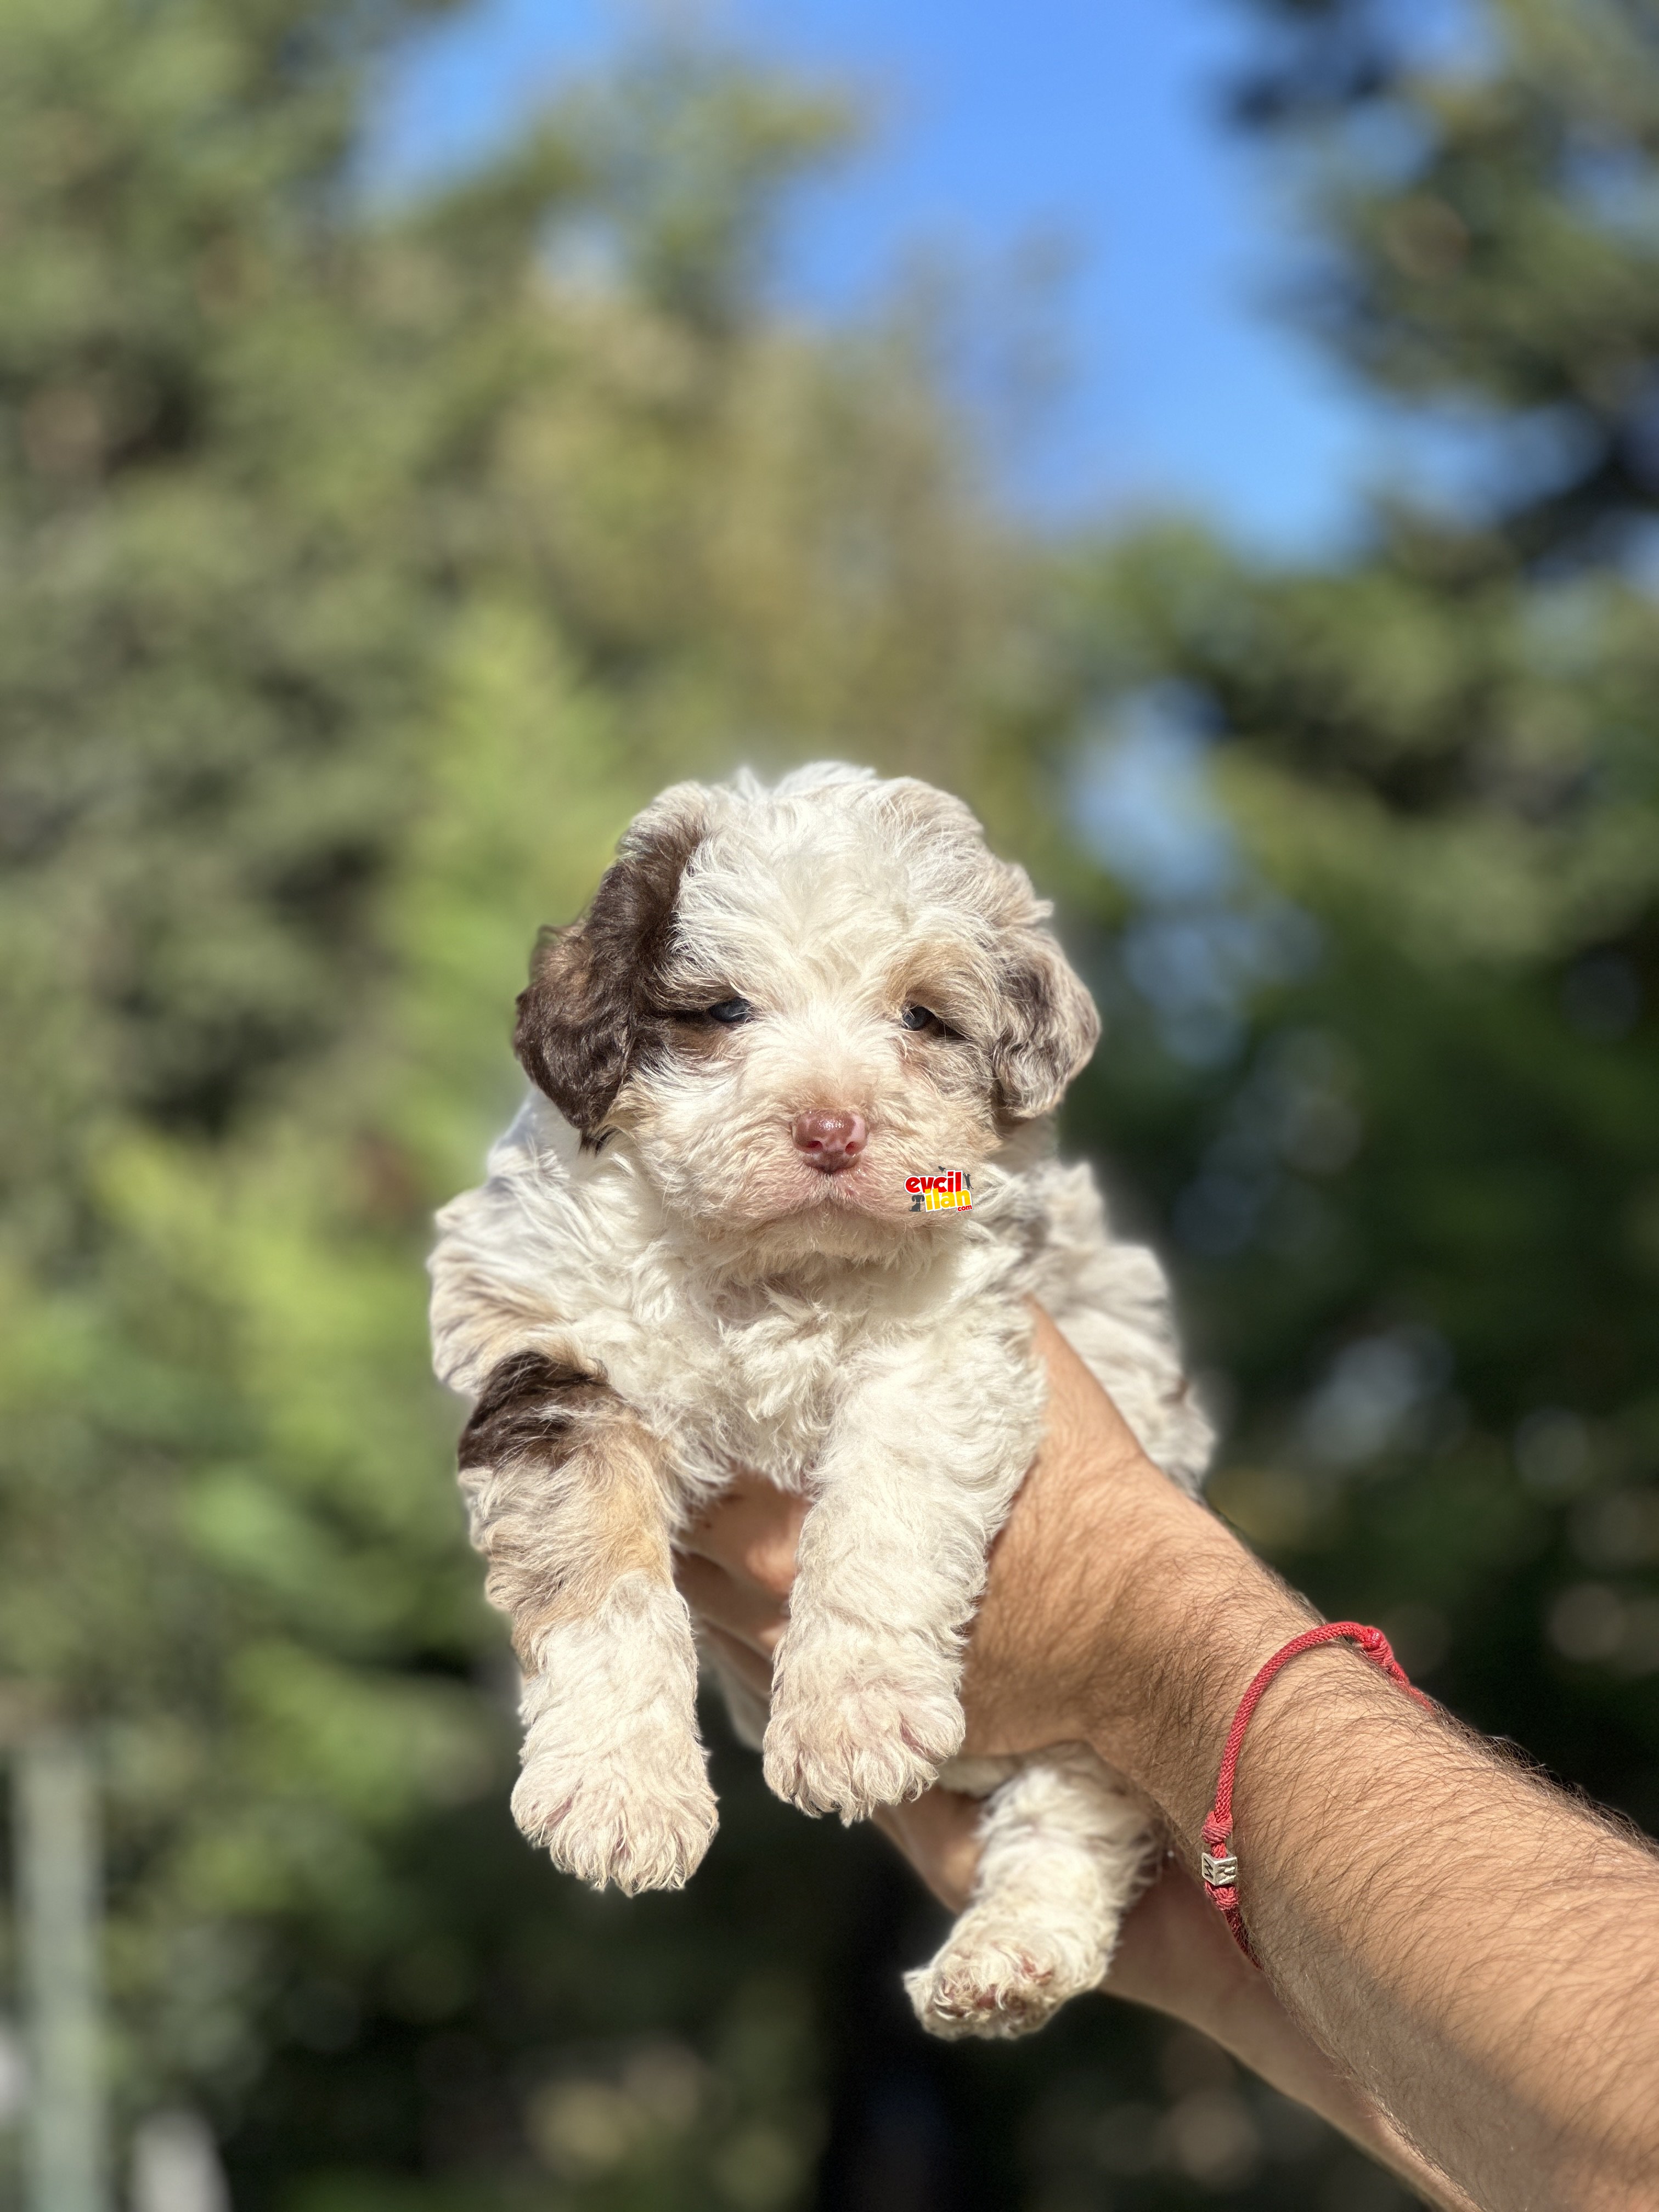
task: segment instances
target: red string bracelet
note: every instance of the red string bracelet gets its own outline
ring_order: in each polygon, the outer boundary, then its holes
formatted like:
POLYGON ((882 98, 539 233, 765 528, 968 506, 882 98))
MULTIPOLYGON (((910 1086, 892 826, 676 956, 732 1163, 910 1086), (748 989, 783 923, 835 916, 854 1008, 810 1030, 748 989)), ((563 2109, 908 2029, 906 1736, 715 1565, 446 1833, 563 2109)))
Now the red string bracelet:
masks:
POLYGON ((1328 1623, 1304 1632, 1273 1655, 1254 1677, 1239 1704, 1224 1750, 1212 1809, 1203 1825, 1202 1877, 1206 1893, 1224 1917, 1236 1942, 1253 1965, 1260 1967, 1243 1923, 1237 1891, 1238 1859, 1232 1844, 1232 1797, 1237 1759, 1249 1724, 1268 1685, 1285 1665, 1306 1650, 1341 1639, 1352 1644, 1419 1704, 1431 1707, 1432 1700, 1412 1686, 1380 1629, 1352 1622, 1328 1623))

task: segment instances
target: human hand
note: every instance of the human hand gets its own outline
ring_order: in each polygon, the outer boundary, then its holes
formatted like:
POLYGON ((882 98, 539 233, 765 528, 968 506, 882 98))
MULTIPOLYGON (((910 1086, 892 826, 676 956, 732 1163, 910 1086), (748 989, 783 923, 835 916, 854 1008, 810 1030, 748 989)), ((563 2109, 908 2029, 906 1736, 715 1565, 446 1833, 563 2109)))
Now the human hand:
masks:
MULTIPOLYGON (((987 1586, 975 1620, 963 1680, 967 1755, 1018 1754, 1064 1741, 1091 1741, 1109 1763, 1139 1783, 1137 1680, 1179 1617, 1178 1585, 1191 1578, 1196 1554, 1237 1554, 1236 1541, 1150 1462, 1111 1400, 1046 1315, 1034 1310, 1036 1349, 1047 1369, 1048 1393, 1042 1444, 991 1552, 987 1586)), ((683 1539, 676 1571, 705 1638, 763 1702, 769 1692, 772 1662, 786 1626, 798 1544, 809 1501, 740 1473, 683 1539)))
MULTIPOLYGON (((975 1621, 964 1684, 969 1753, 1016 1753, 1086 1735, 1087 1680, 1102 1663, 1085 1625, 1111 1602, 1100 1559, 1085 1558, 1073 1537, 1085 1480, 1109 1492, 1120 1520, 1154 1522, 1170 1484, 1145 1456, 1115 1407, 1045 1315, 1036 1315, 1038 1349, 1048 1364, 1050 1392, 1044 1445, 994 1551, 988 1590, 975 1621)), ((738 1475, 684 1537, 676 1570, 704 1640, 717 1648, 723 1665, 763 1703, 769 1692, 773 1658, 784 1632, 806 1499, 747 1474, 738 1475)), ((1193 1884, 1170 1867, 1135 1911, 1119 1948, 1108 1985, 1117 1994, 1171 2009, 1195 1928, 1201 1933, 1195 1950, 1228 1976, 1249 1971, 1193 1884)), ((976 1866, 978 1801, 937 1786, 914 1801, 880 1808, 873 1817, 930 1889, 953 1911, 967 1904, 976 1866)))
MULTIPOLYGON (((993 1551, 988 1588, 975 1624, 963 1683, 969 1753, 1018 1753, 1097 1733, 1099 1674, 1108 1661, 1101 1623, 1123 1615, 1128 1570, 1113 1559, 1119 1553, 1146 1564, 1171 1540, 1171 1504, 1190 1542, 1196 1528, 1212 1527, 1147 1459, 1113 1403, 1045 1314, 1035 1315, 1037 1347, 1048 1369, 1049 1395, 1043 1445, 993 1551), (1079 1531, 1103 1516, 1112 1526, 1103 1543, 1085 1540, 1079 1531)), ((763 1703, 783 1631, 806 1500, 748 1474, 739 1475, 685 1536, 678 1573, 704 1639, 717 1647, 724 1665, 763 1703)), ((1221 1990, 1248 1989, 1255 1978, 1194 1884, 1169 1861, 1127 1925, 1107 1985, 1114 1993, 1188 2017, 1213 2018, 1221 1990)), ((915 1801, 881 1808, 873 1817, 935 1894, 954 1911, 969 1900, 977 1855, 977 1801, 938 1786, 915 1801)))
MULTIPOLYGON (((1065 1741, 1086 1741, 1161 1805, 1157 1742, 1142 1741, 1147 1670, 1163 1667, 1187 1624, 1188 1594, 1200 1589, 1206 1600, 1243 1565, 1259 1613, 1262 1575, 1220 1523, 1175 1486, 1146 1455, 1112 1401, 1046 1315, 1035 1312, 1036 1346, 1048 1370, 1048 1397, 1042 1444, 991 1553, 987 1587, 975 1620, 963 1678, 966 1754, 1017 1754, 1065 1741)), ((683 1541, 679 1579, 704 1633, 763 1698, 785 1624, 796 1548, 808 1501, 740 1474, 683 1541)))
MULTIPOLYGON (((1049 1401, 1043 1445, 993 1551, 987 1589, 974 1626, 963 1683, 969 1753, 1013 1753, 1086 1739, 1134 1779, 1154 1769, 1136 1726, 1136 1683, 1196 1586, 1212 1599, 1237 1564, 1241 1547, 1219 1523, 1182 1496, 1143 1453, 1115 1406, 1044 1314, 1036 1314, 1036 1344, 1048 1370, 1049 1401)), ((1428 2198, 1450 2209, 1468 2206, 1406 2145, 1374 2106, 1343 2079, 1285 2012, 1267 1980, 1245 1960, 1191 1875, 1170 1854, 1127 1919, 1103 1987, 1106 1993, 1158 2010, 1205 2032, 1283 2092, 1321 2113, 1428 2198)), ((748 1475, 738 1477, 686 1535, 676 1566, 704 1639, 718 1647, 723 1664, 763 1702, 783 1630, 806 1500, 748 1475)), ((873 1817, 931 1890, 954 1912, 969 1899, 977 1858, 978 1802, 937 1786, 913 1802, 881 1808, 873 1817)), ((1291 1604, 1256 1572, 1254 1613, 1291 1604)))

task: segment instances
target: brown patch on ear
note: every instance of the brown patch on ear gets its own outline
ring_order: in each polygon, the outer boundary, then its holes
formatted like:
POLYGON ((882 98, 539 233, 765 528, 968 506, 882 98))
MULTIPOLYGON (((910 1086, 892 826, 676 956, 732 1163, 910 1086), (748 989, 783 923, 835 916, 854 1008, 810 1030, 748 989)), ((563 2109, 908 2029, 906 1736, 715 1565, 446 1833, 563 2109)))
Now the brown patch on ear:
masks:
POLYGON ((1057 1106, 1070 1082, 1091 1058, 1100 1035, 1100 1019, 1091 997, 1052 939, 1033 930, 1005 969, 1001 990, 1002 1027, 992 1054, 998 1112, 1004 1121, 1017 1122, 1036 1118, 1057 1106))
POLYGON ((641 1019, 652 1001, 654 980, 667 957, 681 876, 706 830, 702 806, 682 801, 665 808, 660 800, 627 830, 586 915, 573 926, 542 931, 533 955, 530 986, 519 996, 513 1048, 527 1074, 578 1131, 585 1144, 595 1144, 627 1074, 641 1019))

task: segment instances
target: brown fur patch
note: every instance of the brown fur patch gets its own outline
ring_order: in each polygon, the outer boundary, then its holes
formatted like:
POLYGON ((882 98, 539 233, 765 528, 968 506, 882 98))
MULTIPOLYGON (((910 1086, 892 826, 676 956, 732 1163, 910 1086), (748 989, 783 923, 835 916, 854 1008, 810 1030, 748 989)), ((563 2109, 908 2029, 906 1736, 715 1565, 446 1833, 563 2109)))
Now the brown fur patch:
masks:
POLYGON ((461 1468, 497 1465, 524 1452, 550 1449, 568 1437, 580 1416, 592 1411, 600 1395, 612 1396, 602 1376, 533 1351, 523 1351, 501 1360, 489 1374, 457 1443, 458 1462, 461 1468))
POLYGON ((1100 1035, 1100 1018, 1089 993, 1053 941, 1030 932, 1029 951, 1010 961, 1000 985, 1004 1025, 993 1052, 997 1111, 1005 1122, 1018 1122, 1050 1111, 1058 1103, 1069 1082, 1091 1057, 1100 1035))
POLYGON ((621 1577, 641 1571, 666 1584, 672 1575, 665 1498, 655 1442, 601 1376, 526 1351, 502 1361, 490 1374, 457 1449, 474 1544, 488 1561, 486 1595, 509 1619, 513 1644, 525 1666, 535 1669, 540 1642, 561 1620, 593 1612, 621 1577))
POLYGON ((680 808, 655 821, 645 817, 628 830, 584 917, 563 929, 544 929, 532 957, 531 983, 518 999, 514 1047, 525 1070, 590 1145, 596 1143, 631 1065, 672 946, 673 919, 681 877, 705 830, 701 812, 680 808))

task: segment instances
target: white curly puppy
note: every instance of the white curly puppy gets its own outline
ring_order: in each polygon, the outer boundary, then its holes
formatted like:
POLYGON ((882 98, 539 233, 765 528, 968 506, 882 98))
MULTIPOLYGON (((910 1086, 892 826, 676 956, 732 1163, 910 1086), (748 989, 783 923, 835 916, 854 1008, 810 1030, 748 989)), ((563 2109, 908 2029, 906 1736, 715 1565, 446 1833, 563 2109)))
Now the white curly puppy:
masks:
POLYGON ((918 2014, 936 2033, 1018 2033, 1101 1978, 1150 1854, 1146 1816, 1092 1754, 1073 1747, 1027 1762, 957 1761, 961 1650, 994 1537, 1038 1442, 1044 1401, 1027 1301, 1041 1301, 1171 1477, 1196 1486, 1212 1440, 1182 1375, 1164 1276, 1148 1251, 1114 1242, 1087 1169, 1055 1164, 1047 1117, 1097 1042, 1098 1018, 1022 871, 994 858, 968 808, 923 783, 825 765, 761 784, 671 788, 634 821, 584 918, 543 938, 520 1008, 514 1048, 537 1089, 489 1159, 489 1179, 441 1213, 431 1312, 438 1376, 475 1402, 459 1454, 473 1534, 524 1668, 525 1743, 515 1818, 568 1871, 630 1890, 682 1884, 702 1857, 717 1818, 696 1718, 696 1649, 670 1559, 676 1534, 739 1465, 811 1497, 769 1715, 726 1686, 739 1730, 763 1747, 769 1786, 805 1809, 856 1820, 944 1778, 987 1797, 976 1893, 936 1959, 908 1978, 918 2014), (916 1212, 909 1182, 943 1171, 965 1178, 967 1209, 916 1212))

